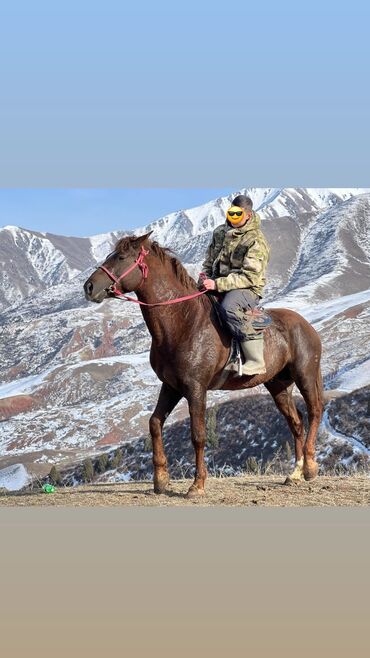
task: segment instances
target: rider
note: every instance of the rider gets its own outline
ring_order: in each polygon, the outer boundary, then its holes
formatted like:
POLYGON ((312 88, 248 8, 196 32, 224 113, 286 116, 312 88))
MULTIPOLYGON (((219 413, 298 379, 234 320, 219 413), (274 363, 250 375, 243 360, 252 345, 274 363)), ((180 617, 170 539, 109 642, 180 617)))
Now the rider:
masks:
POLYGON ((261 219, 253 209, 253 202, 248 196, 240 195, 233 199, 231 207, 228 209, 225 223, 215 228, 202 268, 205 275, 201 280, 204 289, 223 293, 221 304, 226 322, 231 332, 239 341, 245 358, 242 375, 264 374, 266 370, 263 353, 263 332, 248 333, 245 323, 245 311, 255 308, 261 300, 265 283, 265 273, 269 257, 269 247, 260 228, 261 219))

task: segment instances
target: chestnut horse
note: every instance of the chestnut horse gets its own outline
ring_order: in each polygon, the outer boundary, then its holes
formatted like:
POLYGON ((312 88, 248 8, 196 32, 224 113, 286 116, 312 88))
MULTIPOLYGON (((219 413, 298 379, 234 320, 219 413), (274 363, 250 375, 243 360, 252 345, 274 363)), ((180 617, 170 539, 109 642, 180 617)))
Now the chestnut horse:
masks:
POLYGON ((295 441, 295 468, 287 478, 288 482, 313 479, 317 475, 318 467, 315 457, 315 443, 323 409, 322 379, 320 370, 321 342, 315 330, 302 316, 288 309, 268 309, 273 322, 264 331, 264 352, 267 374, 239 376, 231 372, 219 387, 217 383, 229 356, 231 337, 220 325, 208 296, 200 293, 195 282, 169 250, 150 240, 148 235, 126 237, 117 242, 115 249, 84 284, 85 295, 88 300, 99 303, 108 297, 123 296, 128 292, 135 291, 145 321, 152 338, 150 357, 151 366, 162 383, 158 401, 149 423, 153 449, 154 489, 155 493, 164 493, 169 481, 166 456, 164 452, 162 433, 164 421, 182 398, 186 398, 189 408, 192 440, 196 462, 195 478, 187 494, 190 498, 203 494, 207 472, 204 460, 206 429, 205 419, 207 390, 217 388, 224 390, 248 389, 263 383, 272 396, 279 411, 285 416, 295 441), (292 392, 295 383, 306 402, 309 426, 306 441, 302 416, 295 406, 292 392), (184 298, 178 303, 167 302, 184 298))

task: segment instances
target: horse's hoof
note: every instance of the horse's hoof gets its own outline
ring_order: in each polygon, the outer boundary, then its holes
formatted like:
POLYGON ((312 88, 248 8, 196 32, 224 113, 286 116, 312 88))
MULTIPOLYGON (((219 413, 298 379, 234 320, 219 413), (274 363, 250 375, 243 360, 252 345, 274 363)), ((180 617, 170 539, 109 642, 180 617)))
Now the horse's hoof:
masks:
POLYGON ((304 477, 306 481, 312 480, 316 478, 318 474, 319 467, 316 461, 311 460, 305 463, 304 462, 303 471, 304 477))
POLYGON ((154 493, 157 494, 164 494, 169 483, 169 476, 166 477, 160 478, 155 478, 154 481, 154 493))
POLYGON ((205 495, 205 491, 204 489, 200 489, 193 485, 191 485, 186 495, 186 498, 191 499, 195 499, 201 497, 205 495))

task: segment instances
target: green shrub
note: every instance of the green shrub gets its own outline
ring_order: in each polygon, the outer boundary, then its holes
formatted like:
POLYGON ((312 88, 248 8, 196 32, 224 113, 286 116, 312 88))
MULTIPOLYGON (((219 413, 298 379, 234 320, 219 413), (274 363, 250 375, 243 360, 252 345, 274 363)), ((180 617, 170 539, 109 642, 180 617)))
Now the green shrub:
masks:
POLYGON ((206 421, 206 445, 211 448, 215 449, 219 447, 219 435, 217 429, 217 412, 215 407, 211 407, 207 412, 206 421))
POLYGON ((259 466, 257 461, 255 457, 253 456, 249 456, 246 461, 246 469, 247 473, 256 474, 257 474, 259 470, 259 466))
POLYGON ((91 482, 94 478, 94 467, 91 458, 86 458, 83 463, 82 468, 82 480, 85 482, 91 482))
POLYGON ((98 473, 103 473, 107 470, 109 461, 108 455, 107 454, 103 454, 99 456, 99 457, 96 464, 96 469, 98 473))
POLYGON ((285 457, 289 464, 291 462, 292 454, 292 452, 290 444, 288 441, 286 441, 285 446, 285 457))
POLYGON ((54 485, 60 485, 62 481, 62 479, 61 475, 59 471, 55 465, 53 465, 50 471, 49 476, 50 483, 54 485))
POLYGON ((123 453, 122 448, 118 448, 111 458, 111 468, 115 469, 119 467, 122 464, 123 460, 123 453))
POLYGON ((151 452, 152 450, 152 442, 151 435, 149 434, 145 437, 144 444, 144 452, 151 452))

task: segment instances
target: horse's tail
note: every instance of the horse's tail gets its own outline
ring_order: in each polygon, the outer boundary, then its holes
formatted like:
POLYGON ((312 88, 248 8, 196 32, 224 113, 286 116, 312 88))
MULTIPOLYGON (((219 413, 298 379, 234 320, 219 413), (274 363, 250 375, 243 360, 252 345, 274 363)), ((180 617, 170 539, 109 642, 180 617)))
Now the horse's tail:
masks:
POLYGON ((322 374, 320 364, 318 370, 316 380, 315 386, 316 385, 317 396, 322 406, 324 409, 325 401, 322 374))

